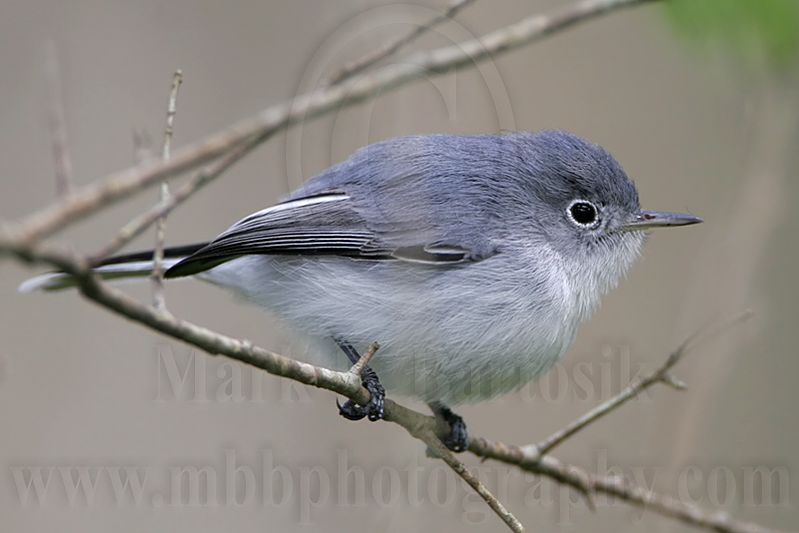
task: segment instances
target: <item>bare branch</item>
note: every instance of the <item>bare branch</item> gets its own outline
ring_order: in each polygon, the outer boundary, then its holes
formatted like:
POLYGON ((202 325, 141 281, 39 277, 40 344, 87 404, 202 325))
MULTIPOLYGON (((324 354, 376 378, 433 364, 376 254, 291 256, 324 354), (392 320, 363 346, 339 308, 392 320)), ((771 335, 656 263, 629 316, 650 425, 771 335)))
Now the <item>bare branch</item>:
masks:
POLYGON ((637 396, 642 392, 657 383, 663 383, 678 389, 684 389, 685 385, 670 373, 671 369, 690 351, 702 342, 718 335, 728 328, 747 319, 751 316, 751 311, 748 310, 710 326, 703 327, 685 340, 678 348, 671 352, 664 362, 657 370, 635 382, 630 384, 622 391, 614 397, 604 402, 534 446, 538 451, 539 455, 545 455, 557 446, 579 431, 637 396))
POLYGON ((141 234, 161 217, 167 215, 184 202, 200 189, 221 175, 248 153, 252 146, 250 143, 238 147, 220 159, 212 163, 196 174, 179 189, 170 195, 164 203, 160 202, 147 211, 136 217, 123 226, 109 243, 90 257, 90 263, 96 265, 119 250, 132 240, 141 234))
POLYGON ((454 0, 444 12, 431 19, 426 23, 416 27, 405 35, 387 43, 356 60, 347 64, 322 85, 334 85, 342 82, 363 71, 382 60, 394 54, 404 47, 408 45, 436 26, 452 18, 462 9, 475 0, 454 0))
POLYGON ((512 531, 520 533, 524 531, 524 527, 518 520, 485 486, 473 473, 468 470, 464 464, 455 457, 453 453, 444 446, 435 432, 429 428, 417 434, 412 434, 427 444, 439 458, 440 458, 476 492, 503 521, 512 531))
POLYGON ((315 118, 331 110, 356 103, 377 93, 392 89, 421 77, 448 72, 457 67, 478 62, 611 12, 657 0, 582 0, 551 15, 535 15, 485 35, 479 39, 468 40, 458 44, 413 54, 405 61, 356 76, 342 83, 298 96, 288 102, 271 107, 174 153, 169 161, 155 161, 120 171, 82 188, 71 195, 36 212, 15 224, 4 229, 13 239, 36 240, 52 234, 98 210, 105 208, 144 188, 202 165, 255 138, 258 143, 300 121, 315 118))
MULTIPOLYGON (((165 231, 167 214, 163 213, 156 219, 156 241, 153 256, 153 269, 151 275, 151 279, 153 283, 153 301, 156 308, 162 310, 166 310, 163 282, 164 271, 163 266, 163 258, 165 238, 165 231)), ((176 107, 178 92, 183 80, 183 73, 179 68, 174 74, 168 102, 165 131, 162 152, 162 160, 169 161, 171 153, 171 143, 174 131, 174 119, 177 111, 176 107)), ((161 182, 160 202, 163 206, 169 202, 169 187, 165 180, 161 182)))
POLYGON ((164 134, 164 138, 162 150, 162 159, 166 161, 170 159, 171 153, 171 144, 174 131, 174 119, 176 115, 177 109, 176 110, 178 92, 183 80, 183 73, 181 69, 177 69, 174 74, 169 96, 166 119, 166 125, 164 134))
POLYGON ((633 484, 618 476, 595 476, 575 466, 565 464, 551 456, 540 457, 535 446, 518 447, 480 438, 475 438, 470 441, 469 451, 479 456, 515 465, 526 471, 544 476, 571 487, 583 494, 605 494, 634 505, 677 520, 689 525, 721 533, 778 533, 775 530, 747 522, 734 520, 722 512, 709 512, 692 503, 686 503, 669 496, 659 494, 633 484))
POLYGON ((66 125, 61 78, 61 71, 55 42, 49 41, 46 48, 46 77, 48 93, 48 123, 50 132, 55 169, 56 195, 63 196, 71 192, 73 187, 72 178, 72 165, 68 147, 66 125))
POLYGON ((359 376, 361 375, 365 367, 366 367, 373 356, 379 348, 379 344, 376 342, 372 342, 368 347, 366 351, 362 354, 357 362, 351 367, 350 372, 359 376))

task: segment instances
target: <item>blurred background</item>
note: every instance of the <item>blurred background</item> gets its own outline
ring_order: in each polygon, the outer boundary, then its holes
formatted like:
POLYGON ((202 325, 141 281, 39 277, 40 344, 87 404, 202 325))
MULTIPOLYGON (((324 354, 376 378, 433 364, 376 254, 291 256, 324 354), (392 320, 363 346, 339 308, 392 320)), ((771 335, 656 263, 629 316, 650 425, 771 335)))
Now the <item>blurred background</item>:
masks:
MULTIPOLYGON (((598 474, 616 473, 679 498, 779 529, 799 528, 799 448, 796 286, 799 111, 796 47, 799 18, 795 1, 709 1, 639 7, 602 18, 469 68, 422 80, 296 127, 268 142, 168 218, 167 243, 205 241, 244 215, 272 203, 307 178, 370 142, 402 134, 438 132, 466 133, 557 128, 573 131, 607 147, 635 179, 645 208, 696 212, 707 221, 700 227, 654 234, 630 275, 582 330, 570 355, 542 381, 489 403, 459 408, 473 434, 518 444, 538 441, 661 362, 685 337, 710 320, 751 308, 755 317, 689 355, 676 372, 690 387, 682 393, 659 387, 567 442, 556 455, 598 474)), ((333 394, 301 387, 196 351, 100 310, 72 293, 20 295, 15 287, 35 272, 7 259, 0 266, 0 514, 6 531, 409 531, 502 531, 504 526, 442 463, 426 458, 423 445, 392 424, 351 423, 337 416, 333 394)), ((184 70, 173 145, 179 147, 275 103, 313 89, 347 62, 440 13, 442 4, 363 0, 275 2, 2 0, 0 13, 0 217, 12 220, 54 200, 55 192, 47 109, 47 49, 56 50, 74 174, 80 185, 134 163, 134 132, 147 132, 156 150, 161 142, 168 89, 175 68, 184 70)), ((505 466, 463 457, 531 531, 681 531, 685 527, 649 512, 599 498, 595 514, 570 490, 505 466)), ((298 347, 274 319, 210 286, 184 281, 167 286, 167 306, 178 316, 289 355, 298 347)), ((553 1, 478 1, 413 45, 417 48, 450 45, 566 3, 553 1)), ((157 201, 154 189, 58 236, 82 250, 96 251, 125 222, 157 201)), ((149 302, 150 287, 130 285, 130 294, 149 302)), ((150 248, 154 238, 150 231, 129 249, 150 248)))

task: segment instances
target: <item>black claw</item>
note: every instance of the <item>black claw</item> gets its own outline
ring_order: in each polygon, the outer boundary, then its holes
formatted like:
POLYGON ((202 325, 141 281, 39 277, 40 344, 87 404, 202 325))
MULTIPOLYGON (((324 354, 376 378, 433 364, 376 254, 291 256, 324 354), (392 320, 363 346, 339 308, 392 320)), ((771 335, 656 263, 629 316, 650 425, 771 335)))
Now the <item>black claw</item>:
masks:
POLYGON ((370 421, 376 421, 382 419, 384 416, 385 390, 374 370, 367 366, 363 369, 362 376, 362 385, 370 392, 370 399, 365 409, 368 417, 370 421))
POLYGON ((355 421, 362 419, 367 415, 363 408, 351 400, 347 400, 342 406, 337 399, 336 404, 339 410, 339 414, 345 418, 355 421))
POLYGON ((467 428, 465 423, 461 417, 453 414, 453 419, 450 423, 450 433, 443 441, 447 448, 454 452, 464 452, 468 447, 469 441, 467 428))
POLYGON ((435 414, 448 423, 450 431, 447 437, 442 440, 444 444, 450 451, 457 452, 464 452, 468 447, 469 441, 467 427, 462 417, 456 414, 446 407, 441 404, 431 404, 431 408, 435 414))
POLYGON ((363 369, 362 378, 362 385, 370 392, 370 399, 366 406, 362 406, 348 399, 343 405, 336 401, 340 415, 350 420, 356 421, 367 417, 371 421, 376 421, 384 418, 384 409, 385 391, 376 374, 371 368, 367 367, 363 369))
MULTIPOLYGON (((370 394, 370 399, 366 406, 362 406, 348 399, 343 405, 336 401, 339 410, 339 414, 349 420, 357 421, 367 417, 371 421, 376 421, 384 418, 385 389, 380 382, 376 372, 366 365, 361 372, 362 384, 370 394)), ((354 364, 360 357, 355 349, 347 343, 338 340, 336 341, 348 357, 354 364)))

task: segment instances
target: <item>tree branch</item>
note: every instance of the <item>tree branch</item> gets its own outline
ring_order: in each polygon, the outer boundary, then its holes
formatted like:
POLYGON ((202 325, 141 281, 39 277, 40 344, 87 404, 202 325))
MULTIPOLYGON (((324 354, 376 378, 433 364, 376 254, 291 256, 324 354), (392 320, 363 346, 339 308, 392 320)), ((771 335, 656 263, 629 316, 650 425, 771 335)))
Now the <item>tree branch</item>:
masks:
POLYGON ((428 428, 416 434, 411 433, 411 435, 421 440, 432 449, 436 456, 440 458, 476 492, 503 521, 514 532, 522 533, 525 529, 515 516, 510 512, 504 506, 462 462, 458 460, 452 452, 443 445, 440 439, 432 429, 428 428))
POLYGON ((356 375, 361 376, 365 367, 366 367, 371 359, 379 348, 379 344, 376 342, 372 342, 368 347, 366 351, 362 354, 357 362, 350 368, 350 372, 356 375))
POLYGON ((90 262, 95 266, 119 250, 157 221, 159 217, 168 215, 177 207, 190 198, 193 194, 212 181, 219 177, 233 165, 246 155, 252 147, 252 144, 246 144, 238 147, 228 153, 223 157, 215 161, 193 176, 179 189, 171 194, 165 202, 160 202, 145 212, 137 216, 121 228, 108 244, 90 256, 90 262))
MULTIPOLYGON (((156 308, 162 310, 166 310, 163 282, 164 271, 163 266, 163 259, 165 240, 165 234, 167 213, 161 213, 156 220, 156 240, 153 255, 153 267, 151 275, 153 286, 153 301, 156 308)), ((165 130, 162 151, 162 160, 169 161, 171 154, 171 144, 174 131, 174 121, 177 110, 177 100, 178 92, 183 80, 183 73, 179 68, 174 74, 168 101, 165 130)), ((166 180, 161 182, 160 196, 160 204, 166 204, 170 197, 168 184, 166 180)))
POLYGON ((585 495, 602 494, 613 497, 634 506, 653 511, 663 516, 669 517, 688 525, 720 533, 778 533, 778 531, 749 522, 733 520, 726 513, 719 511, 707 511, 696 505, 683 502, 670 496, 656 493, 632 483, 618 476, 597 476, 575 466, 565 464, 552 456, 540 456, 534 446, 519 447, 477 437, 470 442, 469 451, 481 457, 515 465, 523 470, 546 477, 572 488, 585 495))
POLYGON ((535 15, 489 33, 478 39, 468 40, 458 44, 413 54, 404 61, 353 77, 345 82, 301 95, 288 102, 268 108, 223 130, 178 151, 167 161, 151 161, 112 174, 75 192, 13 224, 7 224, 3 231, 21 240, 37 240, 50 235, 99 210, 110 206, 142 189, 210 162, 238 146, 255 139, 250 148, 297 122, 314 118, 345 105, 351 105, 376 94, 431 74, 442 74, 460 66, 478 62, 611 12, 657 0, 582 0, 551 15, 535 15))
POLYGON ((406 34, 387 43, 373 51, 350 63, 346 64, 323 85, 328 86, 338 84, 367 69, 371 66, 392 55, 438 25, 453 18, 459 11, 475 0, 454 0, 444 12, 432 18, 426 23, 416 27, 406 34))
POLYGON ((719 334, 728 328, 751 317, 751 311, 747 310, 717 324, 713 327, 703 327, 688 338, 670 354, 658 369, 636 382, 630 384, 616 396, 599 405, 565 427, 554 433, 534 446, 540 455, 545 455, 577 432, 639 395, 643 391, 658 383, 663 383, 677 389, 681 390, 687 387, 669 372, 688 352, 698 346, 701 342, 719 334))

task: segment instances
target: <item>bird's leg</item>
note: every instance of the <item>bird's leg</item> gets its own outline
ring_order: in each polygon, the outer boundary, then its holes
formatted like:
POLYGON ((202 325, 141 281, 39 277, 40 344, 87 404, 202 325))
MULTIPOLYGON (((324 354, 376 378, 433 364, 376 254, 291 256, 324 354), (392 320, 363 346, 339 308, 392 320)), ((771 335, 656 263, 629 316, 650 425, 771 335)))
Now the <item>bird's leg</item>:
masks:
MULTIPOLYGON (((359 420, 367 416, 370 421, 374 421, 382 419, 384 415, 384 410, 385 390, 374 370, 368 366, 364 366, 361 373, 362 384, 370 394, 370 399, 366 406, 362 406, 349 399, 342 405, 337 402, 340 415, 350 420, 359 420)), ((339 339, 335 339, 337 344, 347 356, 350 361, 354 364, 360 359, 360 355, 354 347, 348 343, 339 339)))
POLYGON ((454 452, 461 452, 466 450, 469 442, 467 428, 463 418, 455 413, 445 405, 439 402, 433 402, 428 404, 435 416, 439 417, 449 425, 450 431, 447 437, 442 441, 448 449, 454 452))

